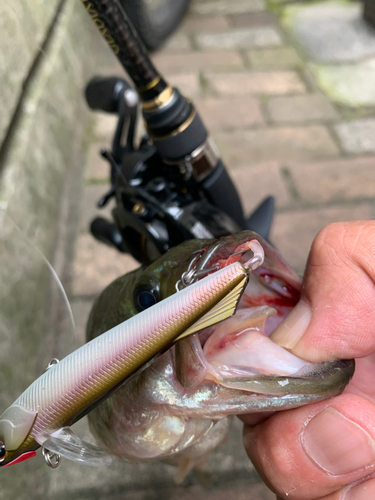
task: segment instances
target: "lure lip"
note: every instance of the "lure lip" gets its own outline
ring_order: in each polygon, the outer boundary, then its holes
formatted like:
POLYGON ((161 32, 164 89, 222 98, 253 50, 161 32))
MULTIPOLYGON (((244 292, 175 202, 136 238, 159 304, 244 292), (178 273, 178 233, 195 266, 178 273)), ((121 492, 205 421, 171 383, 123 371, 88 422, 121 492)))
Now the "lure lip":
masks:
POLYGON ((12 461, 2 466, 0 464, 0 468, 4 468, 15 464, 20 463, 24 461, 34 457, 37 455, 36 451, 29 451, 22 454, 16 458, 12 461))

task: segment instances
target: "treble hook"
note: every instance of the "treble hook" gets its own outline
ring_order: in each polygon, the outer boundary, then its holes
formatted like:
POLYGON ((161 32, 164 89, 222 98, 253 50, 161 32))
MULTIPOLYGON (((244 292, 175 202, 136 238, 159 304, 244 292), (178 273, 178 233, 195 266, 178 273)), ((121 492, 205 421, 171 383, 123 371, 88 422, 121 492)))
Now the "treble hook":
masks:
MULTIPOLYGON (((195 256, 190 263, 187 271, 182 274, 180 280, 175 285, 176 290, 177 292, 181 290, 181 286, 184 288, 194 283, 199 279, 214 271, 218 270, 220 266, 216 266, 208 268, 203 267, 205 263, 207 263, 212 256, 221 246, 225 245, 225 242, 218 242, 208 253, 207 257, 204 251, 204 258, 201 253, 195 256), (197 264, 194 269, 194 264, 197 264)), ((260 243, 256 240, 253 240, 248 243, 248 248, 241 250, 230 255, 230 257, 245 254, 250 251, 253 253, 253 256, 242 265, 249 272, 253 271, 261 265, 264 261, 264 250, 260 243)))

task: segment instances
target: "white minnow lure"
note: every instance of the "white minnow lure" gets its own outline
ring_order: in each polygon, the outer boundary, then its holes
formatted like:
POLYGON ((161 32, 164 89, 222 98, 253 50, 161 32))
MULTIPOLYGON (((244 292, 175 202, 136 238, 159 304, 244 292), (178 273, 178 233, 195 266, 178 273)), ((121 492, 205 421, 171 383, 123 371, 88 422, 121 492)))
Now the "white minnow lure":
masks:
POLYGON ((49 466, 57 466, 60 456, 94 466, 109 465, 112 458, 97 447, 83 441, 68 428, 108 396, 135 372, 159 353, 164 351, 177 341, 233 315, 248 280, 249 272, 263 262, 263 250, 258 242, 254 242, 254 258, 243 265, 237 262, 211 274, 97 337, 52 366, 27 388, 19 398, 0 416, 0 467, 21 462, 36 455, 36 449, 40 447, 49 466))

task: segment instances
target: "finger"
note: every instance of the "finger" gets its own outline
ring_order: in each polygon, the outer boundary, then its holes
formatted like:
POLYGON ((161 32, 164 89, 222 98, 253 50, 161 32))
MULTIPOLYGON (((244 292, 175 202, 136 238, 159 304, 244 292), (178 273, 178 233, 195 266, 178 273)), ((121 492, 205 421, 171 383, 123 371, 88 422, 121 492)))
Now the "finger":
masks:
POLYGON ((259 473, 269 487, 282 498, 290 500, 316 500, 332 495, 329 499, 342 499, 338 494, 357 482, 375 472, 375 404, 357 395, 345 394, 334 399, 294 410, 278 413, 255 427, 245 426, 244 433, 245 448, 259 473))
MULTIPOLYGON (((370 478, 341 489, 334 493, 314 500, 374 500, 375 496, 375 478, 370 478)), ((276 496, 276 500, 288 500, 288 497, 284 497, 276 496)))
MULTIPOLYGON (((375 496, 375 478, 370 478, 345 488, 341 489, 334 493, 319 499, 313 499, 316 500, 374 500, 375 496)), ((276 496, 276 500, 288 500, 288 497, 284 497, 276 496)))
MULTIPOLYGON (((337 497, 337 500, 373 500, 375 497, 375 479, 373 477, 369 479, 358 484, 353 485, 342 492, 341 496, 337 497)), ((336 498, 332 498, 332 500, 336 500, 336 498)), ((331 500, 329 497, 327 500, 331 500)))
POLYGON ((375 385, 371 381, 375 380, 375 352, 373 354, 367 357, 361 358, 356 360, 355 367, 355 372, 353 377, 349 384, 345 389, 345 393, 349 393, 356 394, 363 397, 368 400, 375 404, 375 385))
POLYGON ((253 413, 247 414, 237 415, 240 420, 245 424, 250 426, 254 426, 270 417, 271 415, 275 414, 274 410, 273 412, 267 412, 253 413))
POLYGON ((290 350, 299 357, 315 362, 366 356, 375 351, 375 221, 362 221, 356 222, 331 224, 318 234, 312 246, 304 278, 301 300, 297 306, 272 335, 272 339, 280 345, 290 350))

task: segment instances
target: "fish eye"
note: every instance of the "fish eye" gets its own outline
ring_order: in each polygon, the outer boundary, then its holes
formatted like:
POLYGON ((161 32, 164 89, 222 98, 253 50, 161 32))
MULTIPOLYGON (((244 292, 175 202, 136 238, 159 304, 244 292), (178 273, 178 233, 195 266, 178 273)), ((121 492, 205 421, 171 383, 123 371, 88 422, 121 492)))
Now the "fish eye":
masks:
POLYGON ((4 446, 4 444, 0 442, 0 462, 2 462, 3 461, 6 454, 5 444, 4 446))
POLYGON ((146 286, 142 286, 135 290, 134 297, 134 301, 137 308, 140 312, 156 304, 160 299, 158 291, 153 288, 146 286))

